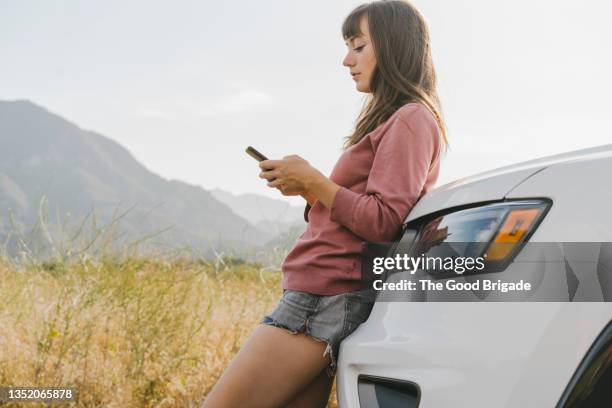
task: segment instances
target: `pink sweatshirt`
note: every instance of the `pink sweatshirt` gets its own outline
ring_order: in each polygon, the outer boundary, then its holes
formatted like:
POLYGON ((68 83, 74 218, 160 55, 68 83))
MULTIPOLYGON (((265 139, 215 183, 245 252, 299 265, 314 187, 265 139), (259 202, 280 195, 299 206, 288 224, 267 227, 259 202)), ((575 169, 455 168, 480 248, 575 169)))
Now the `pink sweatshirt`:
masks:
POLYGON ((282 288, 322 295, 334 295, 359 289, 361 274, 361 252, 363 242, 388 242, 394 239, 407 215, 420 197, 432 188, 438 178, 440 159, 440 134, 434 117, 422 104, 410 103, 401 107, 384 123, 342 153, 329 178, 340 186, 330 209, 317 201, 312 208, 307 204, 304 215, 308 226, 282 264, 283 277, 282 288))

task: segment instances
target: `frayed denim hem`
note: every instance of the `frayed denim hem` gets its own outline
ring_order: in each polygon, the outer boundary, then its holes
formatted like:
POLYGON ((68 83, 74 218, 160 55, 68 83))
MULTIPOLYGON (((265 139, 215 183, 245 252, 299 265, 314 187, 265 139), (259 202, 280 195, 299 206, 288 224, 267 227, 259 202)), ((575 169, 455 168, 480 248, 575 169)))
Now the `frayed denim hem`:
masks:
POLYGON ((308 333, 303 333, 306 335, 316 341, 321 342, 326 342, 326 347, 323 353, 323 358, 328 352, 330 356, 330 365, 326 368, 326 372, 329 378, 333 378, 335 376, 336 368, 336 359, 333 350, 333 348, 328 340, 318 338, 313 336, 308 333))
POLYGON ((332 347, 329 340, 316 337, 310 334, 306 326, 302 326, 299 330, 295 330, 288 327, 274 320, 267 315, 260 323, 283 329, 291 334, 297 334, 302 333, 316 341, 326 343, 326 347, 323 353, 323 358, 328 352, 330 356, 330 363, 328 367, 326 367, 326 373, 329 378, 333 378, 335 375, 337 366, 336 357, 332 347))

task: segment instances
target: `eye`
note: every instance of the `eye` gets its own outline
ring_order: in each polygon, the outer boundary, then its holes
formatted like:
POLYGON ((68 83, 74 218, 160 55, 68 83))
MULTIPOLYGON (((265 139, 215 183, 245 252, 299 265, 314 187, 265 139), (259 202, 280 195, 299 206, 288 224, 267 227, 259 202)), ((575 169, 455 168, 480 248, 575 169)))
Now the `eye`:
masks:
POLYGON ((365 46, 366 45, 362 45, 362 46, 354 48, 354 51, 361 52, 365 46))

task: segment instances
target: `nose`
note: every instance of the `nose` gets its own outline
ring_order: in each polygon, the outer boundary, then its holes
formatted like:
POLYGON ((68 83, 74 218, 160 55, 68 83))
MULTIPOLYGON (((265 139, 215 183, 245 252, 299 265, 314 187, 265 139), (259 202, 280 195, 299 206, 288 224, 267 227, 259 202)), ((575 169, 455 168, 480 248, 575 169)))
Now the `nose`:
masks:
POLYGON ((350 51, 348 51, 347 54, 343 60, 342 64, 346 67, 350 67, 354 65, 355 63, 354 58, 350 51))

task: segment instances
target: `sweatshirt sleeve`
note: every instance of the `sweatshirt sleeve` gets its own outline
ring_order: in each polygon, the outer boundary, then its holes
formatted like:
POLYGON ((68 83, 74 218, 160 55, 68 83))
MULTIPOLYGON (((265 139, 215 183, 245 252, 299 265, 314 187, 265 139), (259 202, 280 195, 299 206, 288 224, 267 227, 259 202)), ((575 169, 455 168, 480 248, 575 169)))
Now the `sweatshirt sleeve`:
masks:
POLYGON ((390 120, 393 120, 378 142, 367 182, 365 193, 357 193, 343 187, 338 190, 330 209, 330 219, 344 226, 365 240, 371 242, 388 242, 394 238, 404 220, 420 196, 427 179, 430 167, 438 152, 439 145, 437 127, 432 127, 432 119, 424 107, 408 112, 400 112, 390 120))

